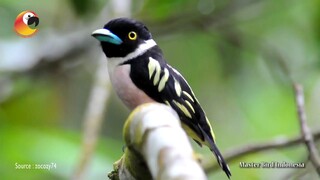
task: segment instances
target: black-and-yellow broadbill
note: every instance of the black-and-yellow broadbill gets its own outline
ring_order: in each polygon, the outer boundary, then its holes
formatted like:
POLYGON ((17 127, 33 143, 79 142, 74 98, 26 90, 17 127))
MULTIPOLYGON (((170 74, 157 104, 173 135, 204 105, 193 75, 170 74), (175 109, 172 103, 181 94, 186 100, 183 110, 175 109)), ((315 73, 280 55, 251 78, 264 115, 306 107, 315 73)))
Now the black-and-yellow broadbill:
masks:
POLYGON ((189 136, 193 139, 200 145, 206 145, 215 155, 219 164, 228 177, 230 178, 231 174, 230 170, 219 150, 216 145, 213 131, 209 121, 204 111, 200 105, 188 83, 181 74, 167 63, 160 48, 153 39, 151 34, 146 26, 142 23, 133 19, 123 18, 110 20, 102 29, 95 30, 91 35, 101 42, 102 49, 107 58, 108 69, 112 84, 117 94, 128 108, 133 109, 142 104, 150 102, 157 102, 166 104, 174 109, 179 116, 183 127, 189 136))

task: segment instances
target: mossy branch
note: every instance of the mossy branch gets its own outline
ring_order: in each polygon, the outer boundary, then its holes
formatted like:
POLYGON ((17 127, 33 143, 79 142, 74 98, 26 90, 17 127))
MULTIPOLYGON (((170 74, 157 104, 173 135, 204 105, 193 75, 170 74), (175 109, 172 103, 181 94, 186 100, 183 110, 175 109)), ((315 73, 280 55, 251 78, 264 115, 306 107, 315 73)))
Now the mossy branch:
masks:
POLYGON ((192 148, 186 134, 182 128, 181 129, 180 121, 175 111, 165 105, 157 103, 148 103, 138 107, 131 113, 124 126, 124 138, 126 145, 126 149, 124 154, 121 159, 114 164, 114 171, 109 174, 109 178, 114 179, 167 179, 198 179, 196 180, 206 179, 204 172, 194 156, 192 148))

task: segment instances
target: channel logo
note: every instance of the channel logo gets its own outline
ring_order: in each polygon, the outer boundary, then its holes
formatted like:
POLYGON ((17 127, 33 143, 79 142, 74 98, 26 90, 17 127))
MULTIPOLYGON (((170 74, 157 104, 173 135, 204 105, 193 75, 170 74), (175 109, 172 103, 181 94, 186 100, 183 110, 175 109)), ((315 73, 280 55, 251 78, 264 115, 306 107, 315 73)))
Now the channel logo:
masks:
POLYGON ((35 12, 31 11, 23 11, 17 16, 15 21, 14 24, 14 30, 19 36, 24 37, 30 37, 34 35, 38 30, 38 26, 40 22, 39 19, 38 15, 35 12))

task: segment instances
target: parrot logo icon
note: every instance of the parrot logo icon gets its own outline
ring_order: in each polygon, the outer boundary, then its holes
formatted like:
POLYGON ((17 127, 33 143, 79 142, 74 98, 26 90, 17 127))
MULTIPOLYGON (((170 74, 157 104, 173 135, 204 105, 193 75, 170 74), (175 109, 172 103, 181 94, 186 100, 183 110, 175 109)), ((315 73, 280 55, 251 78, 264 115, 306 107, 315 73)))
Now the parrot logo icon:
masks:
POLYGON ((39 18, 37 14, 35 12, 31 11, 23 11, 17 16, 15 21, 14 24, 14 30, 19 36, 24 37, 30 37, 34 35, 38 30, 38 28, 37 28, 40 22, 39 23, 39 18))

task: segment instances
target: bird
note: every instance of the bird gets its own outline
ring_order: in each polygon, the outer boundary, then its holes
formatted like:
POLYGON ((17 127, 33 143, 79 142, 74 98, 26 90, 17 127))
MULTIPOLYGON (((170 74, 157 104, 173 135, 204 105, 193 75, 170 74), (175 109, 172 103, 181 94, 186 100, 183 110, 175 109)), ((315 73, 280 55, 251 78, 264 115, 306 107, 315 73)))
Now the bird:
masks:
POLYGON ((205 145, 211 150, 216 157, 218 163, 229 179, 231 175, 230 169, 219 150, 215 142, 215 137, 209 121, 204 111, 187 81, 179 72, 167 63, 161 49, 154 40, 148 28, 140 21, 128 18, 117 18, 111 20, 105 24, 103 28, 93 31, 91 35, 99 41, 103 51, 107 58, 108 71, 112 85, 116 93, 129 109, 133 109, 138 106, 145 103, 154 102, 162 103, 168 105, 176 111, 180 119, 183 128, 190 137, 200 146, 205 145))
POLYGON ((37 14, 35 12, 27 10, 22 12, 17 16, 15 21, 14 24, 14 30, 19 36, 24 37, 29 37, 36 33, 38 30, 37 28, 39 24, 39 18, 37 14))

